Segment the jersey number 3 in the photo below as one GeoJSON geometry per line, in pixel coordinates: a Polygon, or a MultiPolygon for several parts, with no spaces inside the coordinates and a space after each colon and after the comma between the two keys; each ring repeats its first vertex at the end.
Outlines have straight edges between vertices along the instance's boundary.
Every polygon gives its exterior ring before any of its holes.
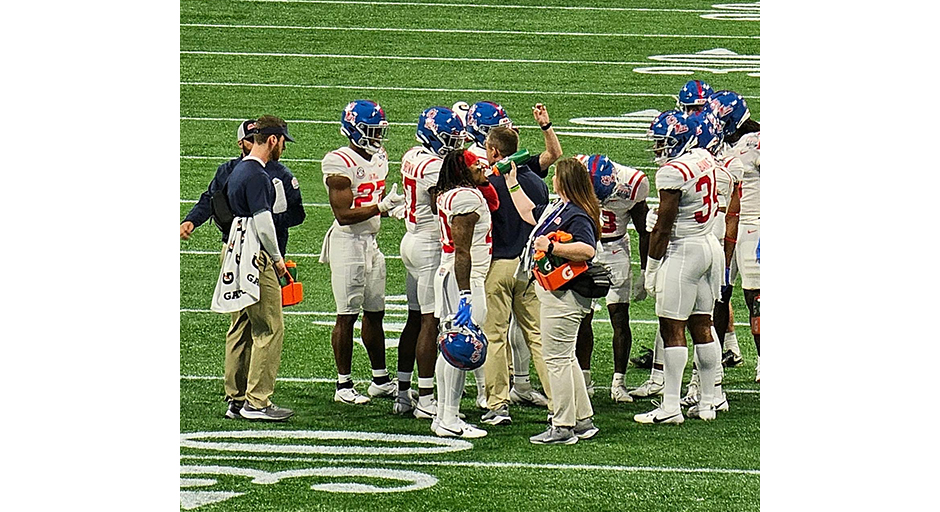
{"type": "Polygon", "coordinates": [[[713,209],[718,203],[718,192],[715,183],[714,173],[702,175],[696,183],[696,192],[702,192],[704,187],[705,193],[703,197],[704,210],[700,211],[696,211],[694,215],[695,219],[698,223],[703,223],[707,222],[711,215],[713,209]]]}

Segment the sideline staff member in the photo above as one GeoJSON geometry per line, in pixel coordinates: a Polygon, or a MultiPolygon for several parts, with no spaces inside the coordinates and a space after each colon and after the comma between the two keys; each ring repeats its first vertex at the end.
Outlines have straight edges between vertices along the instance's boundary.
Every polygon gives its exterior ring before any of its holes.
{"type": "MultiPolygon", "coordinates": [[[[546,432],[530,437],[532,444],[575,444],[578,440],[592,438],[598,431],[592,422],[593,412],[585,381],[575,357],[575,345],[581,321],[591,310],[592,300],[570,289],[570,282],[555,290],[546,290],[540,284],[535,287],[540,304],[540,316],[544,358],[552,393],[552,420],[546,432]]],[[[511,192],[513,202],[523,220],[535,226],[529,238],[529,245],[524,253],[523,270],[532,269],[532,251],[537,250],[573,262],[591,261],[594,257],[597,240],[600,236],[600,209],[589,174],[583,164],[574,158],[559,160],[553,179],[553,187],[560,199],[551,205],[535,205],[517,183],[515,166],[507,176],[506,182],[511,192]],[[571,234],[571,242],[554,244],[546,236],[555,231],[571,234]]]]}
{"type": "Polygon", "coordinates": [[[288,132],[286,122],[275,116],[265,115],[258,119],[254,143],[250,153],[233,170],[228,182],[228,200],[234,217],[253,217],[262,248],[258,254],[260,301],[232,314],[231,326],[226,337],[225,378],[226,393],[231,400],[230,411],[241,403],[243,407],[237,412],[242,418],[269,421],[283,421],[294,415],[292,410],[279,407],[270,401],[280,363],[284,331],[280,286],[277,279],[287,271],[277,243],[271,210],[275,200],[275,189],[265,169],[269,162],[278,160],[284,149],[286,141],[293,141],[288,132]]]}

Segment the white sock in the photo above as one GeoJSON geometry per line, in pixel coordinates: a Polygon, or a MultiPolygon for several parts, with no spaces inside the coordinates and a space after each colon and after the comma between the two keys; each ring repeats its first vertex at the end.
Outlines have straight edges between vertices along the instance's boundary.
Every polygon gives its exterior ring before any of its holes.
{"type": "Polygon", "coordinates": [[[622,373],[616,373],[616,371],[613,375],[612,384],[611,388],[612,387],[622,386],[623,384],[624,374],[622,373]]]}
{"type": "Polygon", "coordinates": [[[677,347],[664,347],[664,358],[665,386],[663,392],[663,400],[661,408],[668,413],[674,413],[679,410],[679,398],[683,372],[688,360],[688,347],[681,346],[677,347]]]}
{"type": "Polygon", "coordinates": [[[439,391],[439,395],[446,399],[442,408],[439,401],[438,416],[442,424],[447,425],[453,425],[457,423],[461,398],[464,390],[464,386],[466,378],[466,371],[460,370],[447,363],[442,376],[442,387],[439,391]]]}
{"type": "Polygon", "coordinates": [[[729,350],[737,356],[740,357],[741,353],[736,334],[734,331],[725,333],[725,342],[724,344],[725,350],[729,350]]]}
{"type": "MultiPolygon", "coordinates": [[[[716,345],[719,351],[719,364],[717,365],[715,382],[714,384],[715,388],[714,393],[715,398],[713,403],[716,405],[721,402],[723,395],[722,385],[723,377],[723,365],[720,364],[721,358],[721,349],[716,345]]],[[[717,332],[714,326],[711,327],[713,340],[717,341],[718,339],[717,332]]]]}
{"type": "Polygon", "coordinates": [[[696,357],[698,361],[701,378],[700,379],[701,398],[700,403],[703,406],[711,406],[715,404],[715,387],[717,368],[721,366],[721,360],[720,349],[717,342],[714,341],[709,343],[695,346],[696,357]]]}
{"type": "Polygon", "coordinates": [[[387,377],[388,373],[387,369],[372,369],[372,372],[373,380],[378,377],[387,377]]]}
{"type": "Polygon", "coordinates": [[[512,387],[518,390],[526,390],[531,389],[530,377],[528,373],[526,375],[521,375],[513,374],[512,387]]]}
{"type": "Polygon", "coordinates": [[[658,328],[655,337],[653,355],[653,368],[651,371],[651,379],[656,383],[661,385],[664,381],[663,371],[655,368],[657,364],[661,366],[664,364],[664,342],[658,328]]]}
{"type": "Polygon", "coordinates": [[[662,385],[664,382],[664,370],[653,368],[651,372],[651,379],[655,384],[662,385]]]}
{"type": "Polygon", "coordinates": [[[433,389],[434,385],[434,377],[429,377],[425,378],[420,376],[418,379],[418,385],[419,389],[433,389]]]}
{"type": "Polygon", "coordinates": [[[586,386],[590,386],[592,382],[591,377],[591,370],[582,370],[582,374],[583,374],[586,386]]]}
{"type": "Polygon", "coordinates": [[[338,374],[337,381],[340,385],[341,384],[352,381],[351,380],[351,374],[338,374]]]}
{"type": "Polygon", "coordinates": [[[478,395],[483,394],[485,395],[485,374],[482,366],[472,371],[476,382],[477,391],[478,395]]]}
{"type": "Polygon", "coordinates": [[[411,387],[412,372],[401,372],[397,372],[398,385],[399,393],[407,392],[411,387]]]}

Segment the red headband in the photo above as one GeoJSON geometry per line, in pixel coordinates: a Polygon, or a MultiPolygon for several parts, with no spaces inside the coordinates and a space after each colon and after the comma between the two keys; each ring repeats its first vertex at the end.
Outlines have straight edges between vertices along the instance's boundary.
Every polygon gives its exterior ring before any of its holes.
{"type": "Polygon", "coordinates": [[[468,168],[471,167],[478,162],[479,158],[473,153],[465,149],[464,154],[464,161],[468,168]]]}

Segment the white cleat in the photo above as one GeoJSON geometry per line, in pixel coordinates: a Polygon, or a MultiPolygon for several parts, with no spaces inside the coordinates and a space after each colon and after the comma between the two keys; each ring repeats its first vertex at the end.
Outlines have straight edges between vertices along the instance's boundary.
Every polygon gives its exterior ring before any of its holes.
{"type": "Polygon", "coordinates": [[[486,393],[479,393],[476,398],[475,402],[478,408],[482,410],[488,410],[487,400],[485,394],[486,393]]]}
{"type": "Polygon", "coordinates": [[[467,439],[481,438],[487,436],[487,431],[480,429],[459,419],[456,425],[445,425],[438,421],[434,428],[434,433],[440,437],[459,437],[467,439]]]}
{"type": "Polygon", "coordinates": [[[651,379],[649,379],[637,388],[629,392],[629,395],[635,398],[645,398],[657,395],[662,394],[664,387],[664,383],[656,383],[651,379]]]}
{"type": "Polygon", "coordinates": [[[375,382],[371,382],[368,389],[368,393],[371,397],[378,398],[382,397],[393,398],[397,396],[398,390],[397,381],[391,380],[389,382],[382,384],[376,384],[375,382]]]}
{"type": "Polygon", "coordinates": [[[634,401],[633,397],[629,394],[625,387],[621,384],[616,386],[612,385],[610,393],[611,398],[614,402],[621,403],[630,403],[634,401]]]}
{"type": "Polygon", "coordinates": [[[419,419],[435,419],[437,414],[437,400],[434,398],[432,398],[429,406],[422,406],[420,400],[416,403],[413,413],[414,416],[419,419]]]}
{"type": "Polygon", "coordinates": [[[669,413],[659,407],[659,404],[653,404],[658,406],[652,411],[635,415],[634,420],[639,423],[644,424],[662,424],[667,423],[676,424],[680,424],[684,422],[684,418],[681,411],[681,408],[675,412],[669,413]]]}
{"type": "Polygon", "coordinates": [[[727,395],[723,393],[718,403],[715,407],[715,411],[726,412],[729,410],[729,405],[727,395]]]}
{"type": "Polygon", "coordinates": [[[688,409],[687,412],[688,416],[692,418],[698,418],[707,421],[714,420],[717,415],[716,410],[714,406],[705,406],[702,404],[696,404],[688,409]]]}
{"type": "Polygon", "coordinates": [[[590,398],[594,398],[593,397],[595,393],[595,386],[593,380],[587,384],[587,393],[589,397],[590,398]]]}
{"type": "Polygon", "coordinates": [[[541,407],[547,407],[547,398],[540,392],[533,388],[523,391],[519,391],[515,386],[509,392],[510,401],[515,404],[526,404],[541,407]]]}
{"type": "Polygon", "coordinates": [[[351,388],[343,388],[335,390],[334,399],[335,402],[341,402],[349,404],[358,405],[365,404],[370,402],[370,398],[360,394],[355,388],[349,387],[351,388]]]}
{"type": "Polygon", "coordinates": [[[392,410],[394,414],[401,415],[412,413],[415,409],[415,401],[411,398],[410,393],[404,396],[400,395],[396,397],[392,410]]]}
{"type": "Polygon", "coordinates": [[[687,390],[687,395],[680,400],[680,406],[685,407],[690,407],[696,405],[701,399],[699,385],[696,379],[693,379],[689,384],[687,390]]]}

